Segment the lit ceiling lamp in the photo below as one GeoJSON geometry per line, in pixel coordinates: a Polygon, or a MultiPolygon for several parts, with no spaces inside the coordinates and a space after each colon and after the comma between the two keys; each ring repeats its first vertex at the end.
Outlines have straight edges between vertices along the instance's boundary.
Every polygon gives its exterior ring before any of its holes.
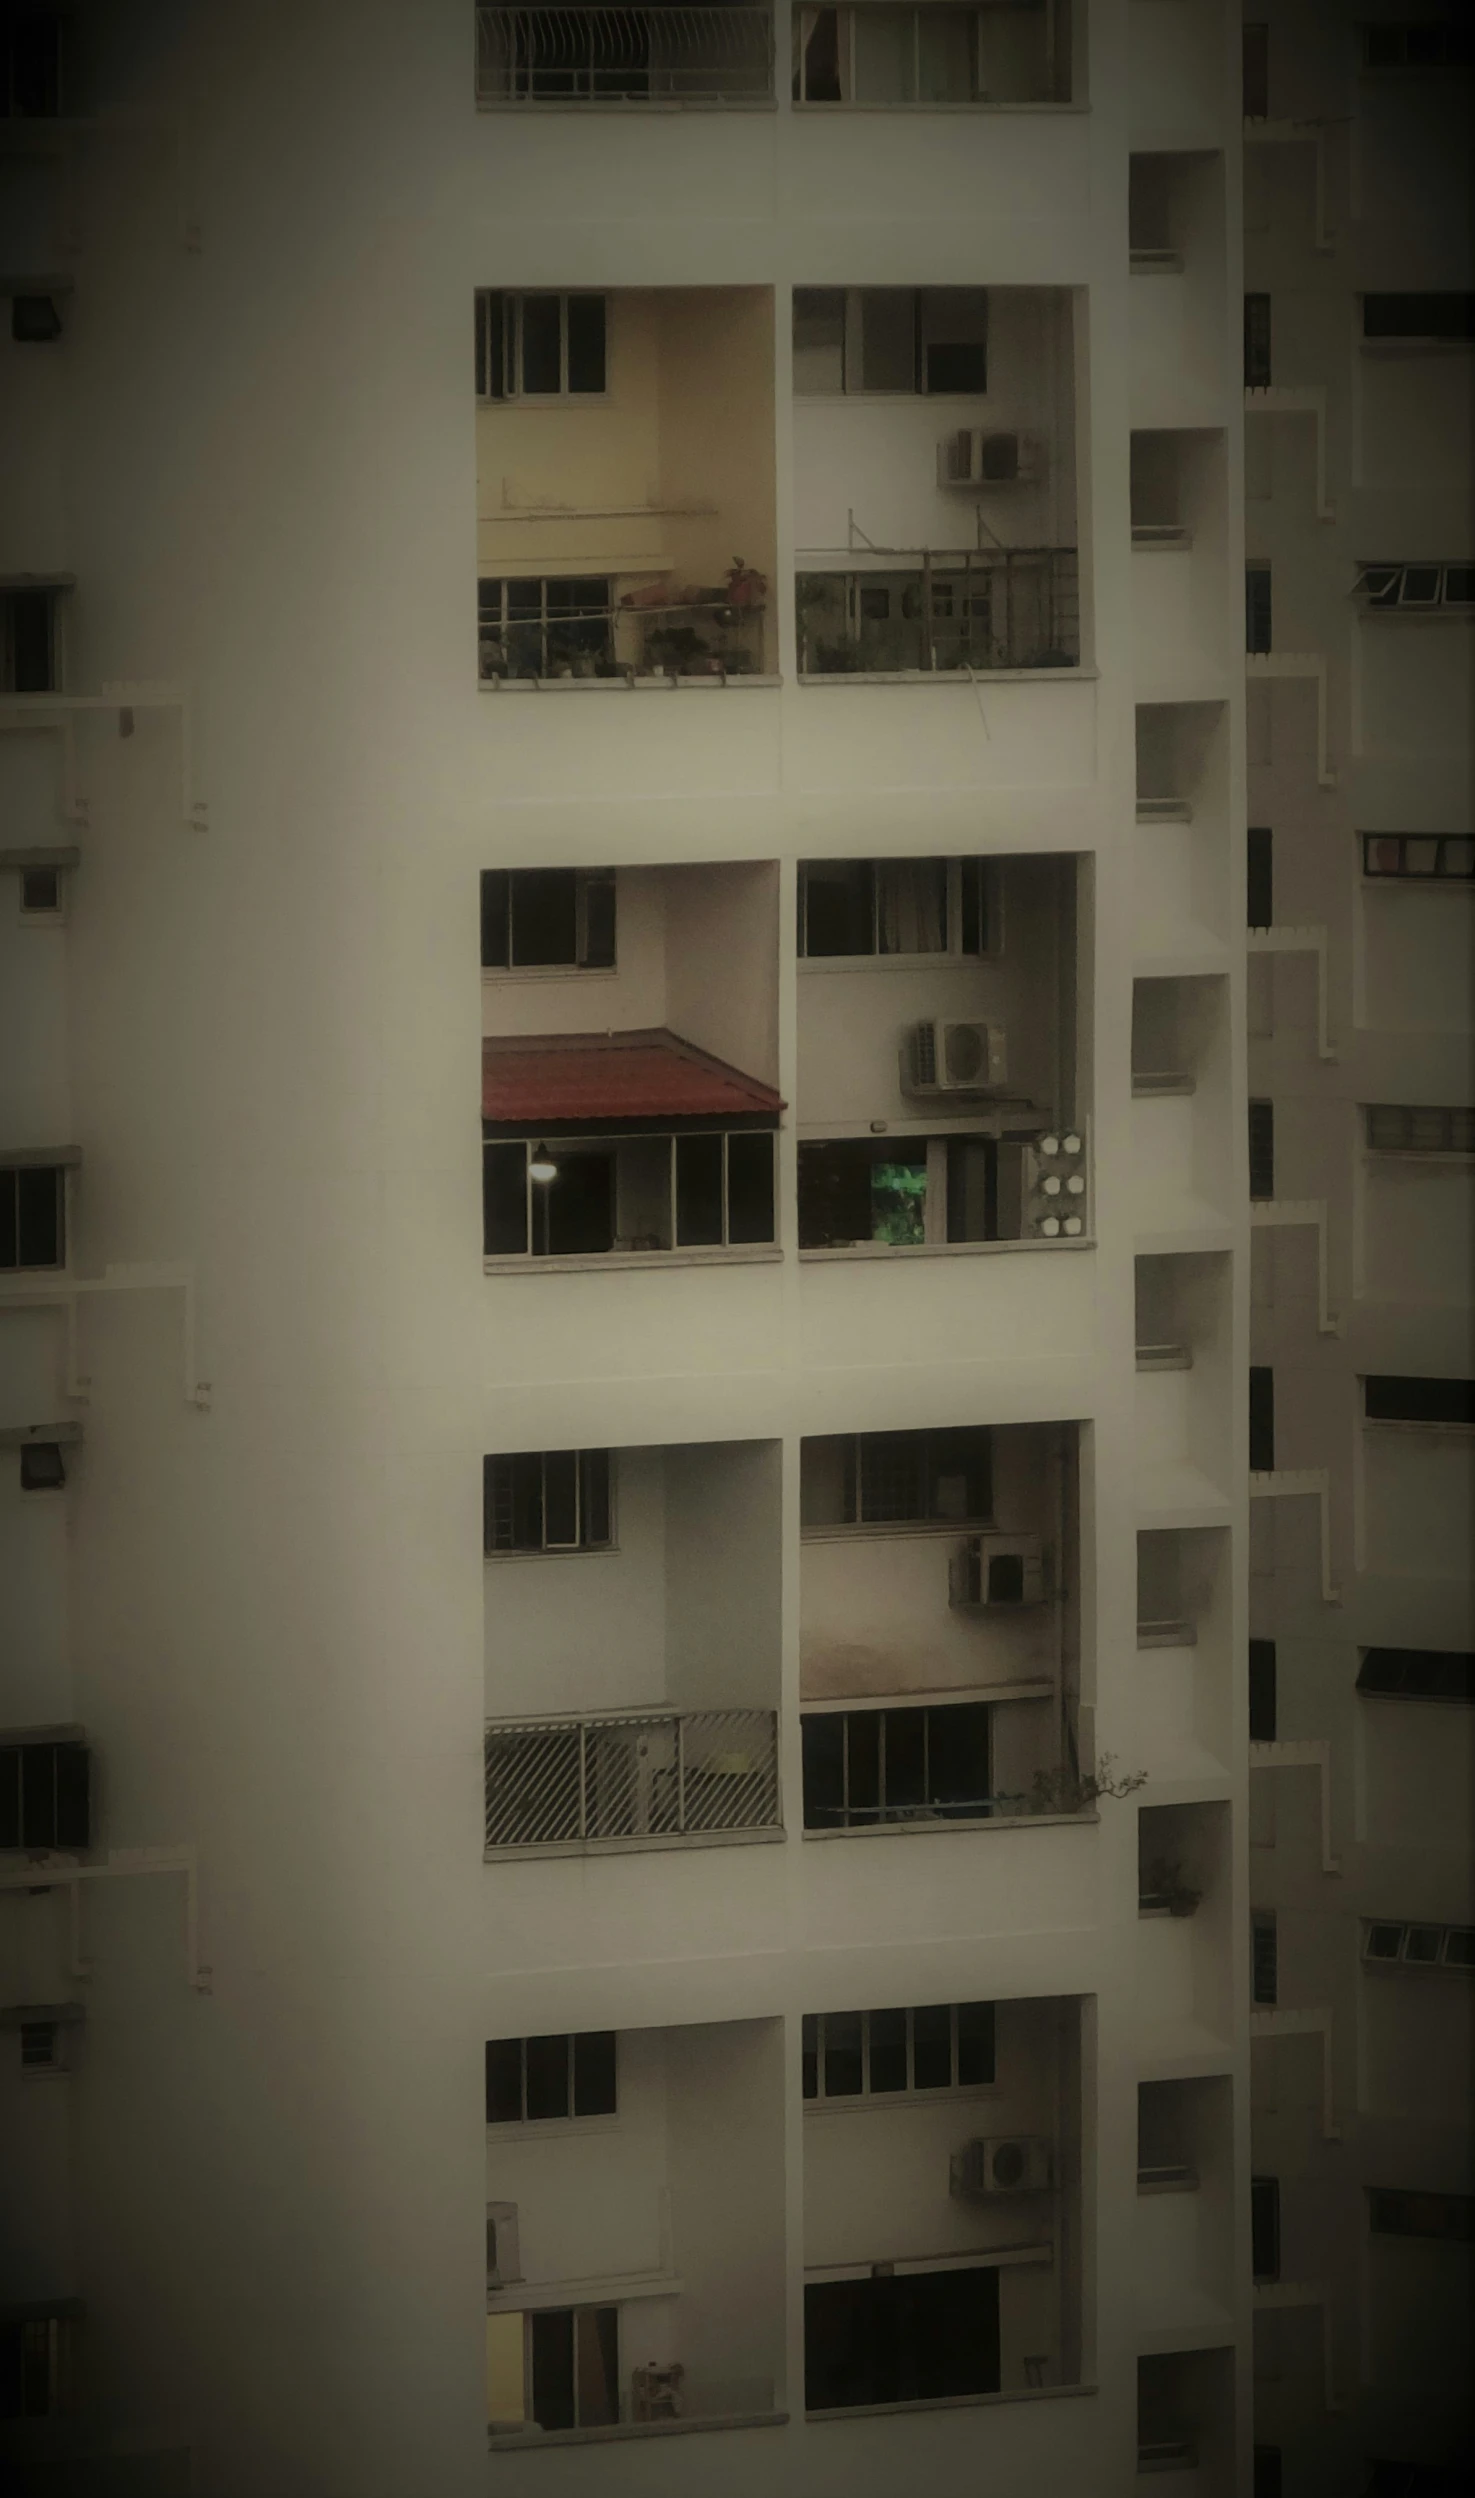
{"type": "Polygon", "coordinates": [[[528,1166],[529,1176],[535,1182],[548,1185],[558,1177],[558,1167],[545,1144],[540,1142],[533,1150],[528,1166]]]}

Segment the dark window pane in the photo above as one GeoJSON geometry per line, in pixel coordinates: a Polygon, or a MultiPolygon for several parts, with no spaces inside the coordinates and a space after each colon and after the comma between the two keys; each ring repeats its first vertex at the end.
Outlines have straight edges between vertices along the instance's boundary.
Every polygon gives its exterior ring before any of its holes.
{"type": "Polygon", "coordinates": [[[560,301],[558,295],[527,295],[521,299],[521,362],[520,389],[523,394],[555,395],[561,390],[560,301]]]}
{"type": "Polygon", "coordinates": [[[1277,1668],[1276,1642],[1252,1638],[1249,1643],[1249,1737],[1254,1742],[1273,1742],[1276,1738],[1277,1706],[1276,1672],[1277,1668]]]}
{"type": "Polygon", "coordinates": [[[802,2019],[801,2049],[802,2095],[806,2099],[815,2099],[818,2093],[818,2047],[819,2029],[818,2016],[805,2014],[802,2019]]]}
{"type": "Polygon", "coordinates": [[[848,1140],[831,1144],[799,1143],[797,1160],[799,1248],[847,1246],[870,1241],[873,1236],[872,1185],[873,1152],[868,1140],[848,1140]]]}
{"type": "Polygon", "coordinates": [[[844,1718],[847,1766],[847,1818],[866,1827],[874,1826],[881,1797],[881,1712],[872,1710],[849,1714],[844,1718]]]}
{"type": "Polygon", "coordinates": [[[986,862],[976,858],[965,858],[961,863],[961,950],[967,955],[987,953],[990,945],[989,910],[989,882],[986,862]]]}
{"type": "Polygon", "coordinates": [[[860,388],[865,391],[910,392],[916,388],[916,296],[910,288],[863,289],[860,296],[861,356],[860,388]]]}
{"type": "Polygon", "coordinates": [[[524,1551],[542,1550],[544,1541],[543,1495],[543,1467],[541,1453],[519,1453],[502,1461],[508,1471],[510,1486],[511,1548],[524,1551]]]}
{"type": "Polygon", "coordinates": [[[614,1235],[614,1151],[560,1154],[554,1149],[559,1176],[539,1190],[545,1202],[545,1244],[548,1255],[600,1254],[610,1251],[614,1235]]]}
{"type": "Polygon", "coordinates": [[[65,1743],[54,1747],[55,1846],[62,1848],[86,1848],[90,1840],[90,1756],[86,1747],[78,1743],[65,1743]]]}
{"type": "Polygon", "coordinates": [[[923,289],[919,304],[924,388],[931,393],[945,392],[977,394],[987,391],[987,338],[988,298],[985,289],[923,289]]]}
{"type": "Polygon", "coordinates": [[[1246,651],[1252,655],[1267,655],[1272,649],[1272,612],[1270,567],[1261,565],[1250,565],[1246,571],[1246,651]]]}
{"type": "Polygon", "coordinates": [[[1358,1690],[1368,1694],[1461,1702],[1475,1701],[1475,1653],[1373,1647],[1365,1650],[1358,1678],[1358,1690]]]}
{"type": "Polygon", "coordinates": [[[947,1237],[950,1242],[989,1240],[998,1237],[998,1146],[993,1138],[952,1137],[947,1141],[947,1237]]]}
{"type": "Polygon", "coordinates": [[[869,2057],[869,2088],[872,2093],[898,2092],[907,2089],[907,2015],[904,2009],[873,2010],[867,2017],[869,2057]]]}
{"type": "Polygon", "coordinates": [[[574,2115],[581,2117],[616,2113],[616,2034],[612,2032],[576,2034],[573,2041],[574,2089],[574,2115]]]}
{"type": "Polygon", "coordinates": [[[998,2270],[989,2265],[951,2271],[901,2276],[894,2284],[897,2296],[895,2400],[934,2400],[999,2390],[1000,2372],[998,2270]]]}
{"type": "Polygon", "coordinates": [[[947,2004],[914,2008],[912,2015],[913,2035],[913,2082],[916,2089],[921,2090],[950,2087],[953,2079],[952,2060],[952,2010],[947,2004]]]}
{"type": "Polygon", "coordinates": [[[1274,1102],[1263,1100],[1253,1100],[1248,1103],[1249,1191],[1252,1201],[1267,1201],[1275,1196],[1274,1102]]]}
{"type": "Polygon", "coordinates": [[[824,2093],[829,2098],[859,2095],[862,2089],[862,2015],[857,2012],[826,2013],[823,2021],[824,2093]]]}
{"type": "Polygon", "coordinates": [[[576,1453],[571,1451],[545,1452],[543,1459],[544,1540],[547,1547],[573,1547],[580,1541],[577,1499],[578,1466],[576,1453]]]}
{"type": "Polygon", "coordinates": [[[1272,377],[1271,338],[1271,299],[1268,293],[1247,293],[1243,300],[1243,343],[1244,381],[1247,388],[1269,388],[1272,377]]]}
{"type": "Polygon", "coordinates": [[[929,1735],[930,1801],[944,1810],[953,1809],[960,1813],[987,1811],[990,1788],[990,1711],[988,1703],[971,1703],[929,1710],[929,1735]]]}
{"type": "MultiPolygon", "coordinates": [[[[884,1730],[883,1799],[889,1814],[901,1808],[920,1806],[926,1795],[925,1711],[918,1709],[892,1709],[880,1713],[884,1730]]],[[[856,1727],[863,1721],[853,1716],[850,1721],[853,1742],[856,1727]]]]}
{"type": "Polygon", "coordinates": [[[1278,2179],[1254,2176],[1251,2181],[1252,2273],[1255,2281],[1270,2281],[1279,2278],[1280,2262],[1280,2220],[1278,2179]]]}
{"type": "Polygon", "coordinates": [[[52,592],[41,590],[20,590],[9,593],[4,602],[8,615],[12,691],[22,693],[53,691],[52,592]]]}
{"type": "Polygon", "coordinates": [[[519,2038],[486,2041],[485,2054],[486,2123],[517,2122],[523,2117],[522,2084],[522,2042],[519,2038]]]}
{"type": "Polygon", "coordinates": [[[904,1521],[924,1516],[924,1456],[923,1435],[912,1433],[873,1433],[861,1435],[859,1443],[860,1519],[870,1522],[904,1521]]]}
{"type": "Polygon", "coordinates": [[[1363,299],[1363,333],[1366,338],[1407,338],[1462,342],[1475,338],[1475,294],[1452,292],[1389,295],[1367,294],[1363,299]]]}
{"type": "Polygon", "coordinates": [[[574,2319],[572,2311],[533,2311],[528,2319],[531,2359],[533,2419],[545,2430],[572,2428],[576,2421],[574,2385],[574,2319]]]}
{"type": "Polygon", "coordinates": [[[986,350],[981,343],[953,342],[929,342],[925,350],[925,387],[929,393],[982,394],[986,389],[986,350]]]}
{"type": "Polygon", "coordinates": [[[612,2305],[576,2310],[576,2407],[580,2427],[607,2426],[619,2418],[618,2335],[618,2309],[612,2305]]]}
{"type": "Polygon", "coordinates": [[[1475,1381],[1384,1375],[1365,1378],[1365,1413],[1368,1419],[1435,1423],[1459,1426],[1475,1424],[1475,1381]]]}
{"type": "Polygon", "coordinates": [[[870,861],[811,862],[803,868],[805,927],[804,952],[811,957],[862,955],[875,951],[873,915],[874,879],[870,861]]]}
{"type": "Polygon", "coordinates": [[[481,963],[484,968],[504,968],[510,961],[510,877],[507,871],[483,871],[480,880],[481,936],[481,963]]]}
{"type": "Polygon", "coordinates": [[[13,1170],[0,1170],[0,1270],[15,1270],[18,1255],[17,1192],[18,1174],[13,1170]]]}
{"type": "Polygon", "coordinates": [[[1247,924],[1252,928],[1267,928],[1273,925],[1273,832],[1269,827],[1250,827],[1247,833],[1247,924]]]}
{"type": "Polygon", "coordinates": [[[676,1142],[676,1237],[678,1246],[721,1245],[723,1238],[723,1140],[721,1135],[678,1135],[676,1142]]]}
{"type": "MultiPolygon", "coordinates": [[[[839,55],[838,12],[831,7],[814,11],[803,55],[802,72],[802,100],[810,102],[840,102],[841,98],[839,55]]],[[[801,99],[801,76],[795,72],[795,99],[801,99]]]]}
{"type": "Polygon", "coordinates": [[[1274,1913],[1256,1915],[1252,1921],[1252,1999],[1258,2005],[1274,2006],[1278,2000],[1278,1930],[1274,1913]]]}
{"type": "Polygon", "coordinates": [[[990,2083],[995,2079],[995,2014],[992,2002],[961,2003],[957,2008],[958,2054],[958,2082],[963,2085],[990,2083]]]}
{"type": "Polygon", "coordinates": [[[573,870],[523,870],[512,876],[512,964],[531,967],[575,964],[577,960],[577,920],[575,875],[573,870]]]}
{"type": "Polygon", "coordinates": [[[590,874],[583,879],[584,939],[581,961],[586,968],[612,968],[616,958],[616,881],[613,874],[590,874]]]}
{"type": "Polygon", "coordinates": [[[1249,1379],[1249,1465],[1252,1472],[1270,1472],[1275,1470],[1275,1419],[1273,1370],[1267,1366],[1252,1366],[1249,1379]]]}
{"type": "Polygon", "coordinates": [[[527,1210],[526,1149],[523,1143],[486,1142],[483,1148],[484,1255],[526,1254],[528,1247],[527,1210]]]}
{"type": "Polygon", "coordinates": [[[21,1793],[21,1845],[32,1848],[49,1849],[58,1845],[57,1810],[56,1747],[48,1744],[33,1744],[20,1747],[21,1793]]]}
{"type": "Polygon", "coordinates": [[[49,1491],[64,1488],[66,1473],[60,1443],[32,1440],[21,1447],[20,1454],[20,1486],[23,1491],[49,1491]]]}
{"type": "Polygon", "coordinates": [[[526,2106],[529,2119],[552,2119],[568,2117],[570,2111],[569,2088],[570,2041],[567,2034],[530,2037],[526,2042],[526,2106]]]}
{"type": "Polygon", "coordinates": [[[609,1544],[611,1531],[610,1508],[610,1469],[608,1451],[590,1450],[580,1453],[582,1540],[587,1546],[596,1547],[609,1544]]]}
{"type": "Polygon", "coordinates": [[[606,299],[599,295],[575,295],[568,298],[567,313],[568,360],[568,388],[571,393],[602,393],[606,386],[606,299]]]}
{"type": "Polygon", "coordinates": [[[774,1138],[768,1131],[730,1133],[726,1141],[728,1180],[727,1238],[731,1245],[769,1244],[774,1240],[774,1138]]]}
{"type": "Polygon", "coordinates": [[[991,1441],[987,1429],[962,1428],[930,1432],[926,1435],[927,1515],[936,1520],[985,1521],[992,1516],[991,1441]]]}
{"type": "Polygon", "coordinates": [[[1246,23],[1242,30],[1242,111],[1245,118],[1264,118],[1268,116],[1268,23],[1246,23]]]}
{"type": "Polygon", "coordinates": [[[61,879],[59,871],[52,869],[27,869],[20,872],[20,897],[22,911],[34,913],[52,913],[59,910],[61,902],[61,879]]]}
{"type": "Polygon", "coordinates": [[[844,1718],[838,1712],[806,1716],[801,1719],[804,1823],[807,1829],[839,1826],[844,1820],[844,1718]]]}
{"type": "Polygon", "coordinates": [[[61,1263],[61,1173],[53,1167],[24,1167],[17,1174],[18,1262],[21,1267],[50,1267],[61,1263]]]}
{"type": "Polygon", "coordinates": [[[864,2279],[856,2281],[807,2282],[804,2289],[805,2401],[808,2410],[821,2411],[867,2404],[876,2399],[876,2346],[875,2291],[891,2285],[864,2279]]]}
{"type": "Polygon", "coordinates": [[[1282,2457],[1280,2448],[1257,2444],[1253,2450],[1253,2498],[1282,2498],[1282,2457]]]}

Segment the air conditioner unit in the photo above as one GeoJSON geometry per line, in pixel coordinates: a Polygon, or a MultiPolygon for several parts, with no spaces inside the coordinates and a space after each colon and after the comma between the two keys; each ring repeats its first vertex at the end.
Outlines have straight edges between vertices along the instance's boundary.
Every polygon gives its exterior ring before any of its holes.
{"type": "Polygon", "coordinates": [[[916,1024],[909,1033],[902,1057],[902,1090],[919,1097],[947,1093],[985,1093],[1003,1086],[1007,1072],[1006,1034],[1003,1026],[981,1022],[947,1022],[936,1020],[916,1024]]]}
{"type": "Polygon", "coordinates": [[[1040,467],[1039,445],[1015,432],[990,432],[980,428],[961,428],[938,444],[937,458],[938,484],[945,489],[1029,486],[1038,482],[1040,467]]]}
{"type": "Polygon", "coordinates": [[[974,2138],[952,2155],[950,2166],[950,2191],[954,2197],[974,2198],[1048,2190],[1052,2180],[1052,2145],[1047,2137],[1024,2137],[974,2138]]]}
{"type": "Polygon", "coordinates": [[[1045,1595],[1043,1550],[1039,1536],[986,1533],[967,1537],[949,1564],[950,1604],[999,1611],[1042,1603],[1045,1595]]]}

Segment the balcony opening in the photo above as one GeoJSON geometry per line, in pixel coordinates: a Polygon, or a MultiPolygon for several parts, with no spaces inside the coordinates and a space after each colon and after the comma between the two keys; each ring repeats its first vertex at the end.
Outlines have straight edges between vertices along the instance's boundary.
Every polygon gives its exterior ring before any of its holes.
{"type": "MultiPolygon", "coordinates": [[[[771,671],[777,655],[768,593],[776,559],[773,439],[773,296],[766,288],[480,291],[475,300],[478,497],[478,675],[486,687],[697,679],[716,684],[771,671]]],[[[652,17],[759,20],[761,12],[736,6],[705,11],[651,11],[652,17]]],[[[591,10],[590,17],[625,18],[631,12],[591,10]]]]}
{"type": "Polygon", "coordinates": [[[487,2042],[487,2417],[494,2445],[601,2429],[629,2434],[676,2421],[759,2425],[773,2420],[783,2375],[784,2058],[780,2021],[731,2022],[487,2042]],[[728,2178],[739,2191],[714,2192],[713,2144],[728,2178]],[[578,2097],[584,2068],[592,2079],[584,2102],[578,2097]]]}
{"type": "Polygon", "coordinates": [[[1167,2486],[1185,2491],[1226,2486],[1233,2467],[1235,2352],[1230,2348],[1164,2352],[1139,2358],[1137,2365],[1137,2474],[1172,2474],[1167,2486]]]}
{"type": "Polygon", "coordinates": [[[476,96],[481,109],[549,106],[623,109],[724,108],[769,104],[773,96],[773,34],[770,8],[734,0],[718,5],[605,5],[602,0],[561,0],[550,6],[478,6],[477,12],[476,96]]]}
{"type": "Polygon", "coordinates": [[[493,1455],[484,1459],[486,1850],[709,1844],[715,1839],[776,1833],[781,1825],[778,1773],[778,1449],[769,1442],[738,1442],[493,1455]]]}
{"type": "Polygon", "coordinates": [[[812,2414],[1072,2384],[1079,2376],[1081,2085],[1081,2014],[1075,1999],[1034,2000],[817,2011],[804,2016],[805,2402],[812,2414]]]}
{"type": "Polygon", "coordinates": [[[1068,0],[992,0],[985,7],[879,6],[802,8],[794,13],[793,101],[811,105],[906,106],[1068,103],[1071,97],[1071,30],[1068,0]]]}
{"type": "Polygon", "coordinates": [[[24,1163],[0,1164],[0,1271],[13,1272],[61,1268],[65,1265],[65,1166],[27,1159],[24,1163]]]}
{"type": "Polygon", "coordinates": [[[56,585],[0,586],[0,694],[46,694],[58,690],[60,682],[60,625],[58,613],[60,590],[56,585]]]}
{"type": "Polygon", "coordinates": [[[1019,1240],[1074,1241],[1089,1235],[1089,1154],[1077,1097],[1079,862],[1039,857],[802,861],[799,872],[799,1245],[802,1252],[877,1252],[1019,1240]]]}
{"type": "Polygon", "coordinates": [[[84,1850],[91,1845],[90,1753],[86,1744],[78,1739],[14,1732],[0,1740],[0,1849],[29,1851],[84,1850]]]}
{"type": "Polygon", "coordinates": [[[1081,652],[1075,524],[1073,297],[1066,289],[798,288],[793,297],[798,631],[801,673],[808,675],[950,673],[1076,666],[1081,652]]]}

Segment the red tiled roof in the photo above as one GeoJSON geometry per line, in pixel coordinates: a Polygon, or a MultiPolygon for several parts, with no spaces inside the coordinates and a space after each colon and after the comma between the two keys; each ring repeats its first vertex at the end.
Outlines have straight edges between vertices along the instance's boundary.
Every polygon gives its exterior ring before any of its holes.
{"type": "Polygon", "coordinates": [[[777,1092],[663,1028],[594,1035],[524,1036],[483,1040],[482,1117],[500,1124],[514,1123],[531,1129],[606,1120],[778,1115],[784,1106],[777,1092]]]}

